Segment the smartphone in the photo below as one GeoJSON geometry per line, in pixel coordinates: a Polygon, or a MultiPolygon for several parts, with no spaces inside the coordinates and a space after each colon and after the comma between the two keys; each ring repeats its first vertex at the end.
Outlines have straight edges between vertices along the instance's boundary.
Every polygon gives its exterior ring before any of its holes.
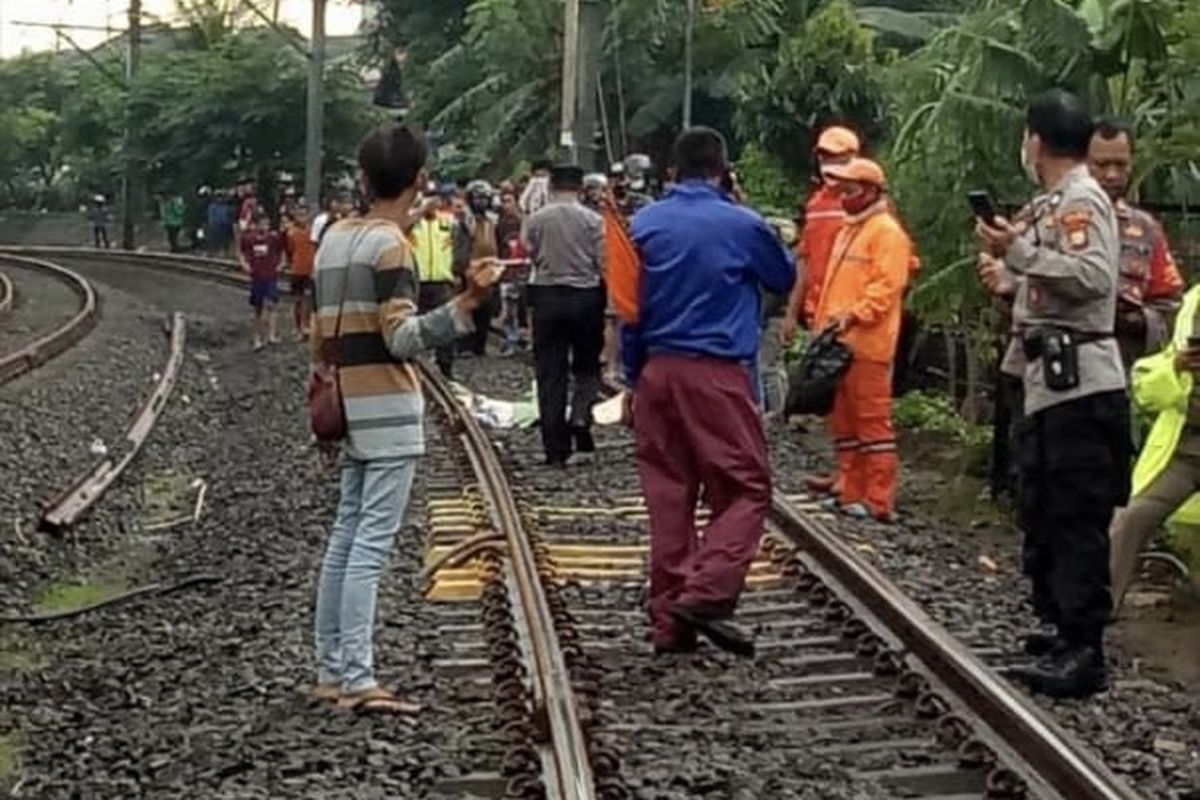
{"type": "Polygon", "coordinates": [[[968,192],[968,199],[975,216],[990,225],[994,225],[996,219],[998,215],[995,205],[988,191],[978,190],[968,192]]]}

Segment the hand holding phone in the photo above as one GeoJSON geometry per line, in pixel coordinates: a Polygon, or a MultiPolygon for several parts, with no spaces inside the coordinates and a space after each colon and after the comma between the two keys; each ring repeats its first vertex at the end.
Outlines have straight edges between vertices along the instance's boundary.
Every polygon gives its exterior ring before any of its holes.
{"type": "Polygon", "coordinates": [[[995,226],[995,220],[999,215],[995,205],[989,193],[983,190],[976,190],[968,192],[968,200],[976,217],[990,226],[995,226]]]}

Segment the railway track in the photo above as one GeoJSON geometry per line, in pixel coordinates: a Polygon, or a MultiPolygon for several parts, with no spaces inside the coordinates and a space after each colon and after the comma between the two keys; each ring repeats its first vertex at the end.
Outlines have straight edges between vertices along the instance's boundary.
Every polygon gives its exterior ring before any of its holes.
{"type": "MultiPolygon", "coordinates": [[[[69,318],[46,332],[38,331],[34,341],[21,343],[13,349],[0,353],[0,386],[28,373],[67,350],[86,336],[95,324],[97,309],[96,294],[91,284],[77,273],[52,262],[37,258],[3,253],[0,257],[0,264],[40,273],[66,286],[77,299],[78,306],[70,312],[69,318]]],[[[15,295],[13,282],[7,275],[0,283],[0,307],[11,314],[15,295]]],[[[6,318],[5,324],[11,324],[12,320],[6,318]]]]}
{"type": "Polygon", "coordinates": [[[737,617],[757,633],[759,657],[747,663],[716,653],[658,658],[652,656],[644,610],[646,513],[635,487],[628,451],[594,468],[605,491],[588,503],[552,477],[537,478],[510,463],[508,472],[491,441],[438,376],[426,370],[422,375],[441,417],[445,451],[431,455],[429,548],[434,598],[474,600],[444,612],[451,649],[474,657],[447,660],[447,669],[462,669],[492,690],[491,748],[473,753],[475,776],[445,789],[448,795],[473,781],[506,798],[802,797],[1054,798],[1084,800],[1138,797],[1095,756],[930,618],[840,539],[819,510],[776,494],[763,546],[737,617]],[[813,785],[825,786],[825,793],[801,794],[813,785]]]}
{"type": "MultiPolygon", "coordinates": [[[[748,663],[704,653],[694,659],[655,659],[651,655],[642,605],[646,580],[645,517],[630,470],[604,475],[612,492],[588,502],[556,487],[521,481],[516,492],[492,443],[437,376],[422,374],[442,421],[443,450],[431,454],[427,501],[431,595],[470,601],[447,607],[438,617],[452,653],[441,665],[473,684],[489,718],[480,742],[465,750],[470,769],[440,786],[446,797],[471,793],[509,798],[792,797],[811,784],[839,787],[846,797],[1021,798],[1133,798],[1135,794],[1082,746],[977,659],[840,541],[819,512],[781,496],[774,498],[770,525],[738,617],[758,633],[760,658],[748,663]]],[[[110,256],[239,286],[245,279],[223,262],[121,253],[110,256]]]]}

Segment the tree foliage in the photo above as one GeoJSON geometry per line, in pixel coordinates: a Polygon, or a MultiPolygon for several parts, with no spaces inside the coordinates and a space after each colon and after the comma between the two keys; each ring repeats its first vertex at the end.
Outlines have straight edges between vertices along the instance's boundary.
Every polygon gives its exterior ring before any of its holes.
{"type": "MultiPolygon", "coordinates": [[[[263,27],[238,27],[240,4],[226,0],[180,0],[189,13],[184,29],[149,28],[139,76],[132,87],[122,85],[118,77],[125,73],[120,42],[94,51],[99,67],[70,53],[42,53],[0,62],[0,203],[28,207],[73,207],[91,193],[115,196],[124,162],[126,108],[133,122],[132,155],[144,174],[149,192],[192,194],[200,185],[227,186],[244,174],[266,179],[280,171],[302,173],[307,67],[303,57],[278,34],[263,27]]],[[[377,119],[355,64],[340,60],[328,66],[325,150],[327,172],[343,170],[365,130],[377,119]]]]}

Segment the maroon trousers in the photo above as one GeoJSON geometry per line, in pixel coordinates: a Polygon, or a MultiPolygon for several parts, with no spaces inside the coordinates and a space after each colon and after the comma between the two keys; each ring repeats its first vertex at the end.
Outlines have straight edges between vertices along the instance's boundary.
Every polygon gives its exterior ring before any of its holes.
{"type": "Polygon", "coordinates": [[[651,613],[655,644],[668,647],[687,635],[677,630],[669,609],[677,605],[720,616],[731,616],[758,550],[772,493],[765,437],[747,368],[732,362],[707,358],[651,356],[636,385],[634,415],[637,466],[651,523],[651,613]],[[702,538],[698,537],[694,519],[701,491],[712,516],[702,538]]]}

